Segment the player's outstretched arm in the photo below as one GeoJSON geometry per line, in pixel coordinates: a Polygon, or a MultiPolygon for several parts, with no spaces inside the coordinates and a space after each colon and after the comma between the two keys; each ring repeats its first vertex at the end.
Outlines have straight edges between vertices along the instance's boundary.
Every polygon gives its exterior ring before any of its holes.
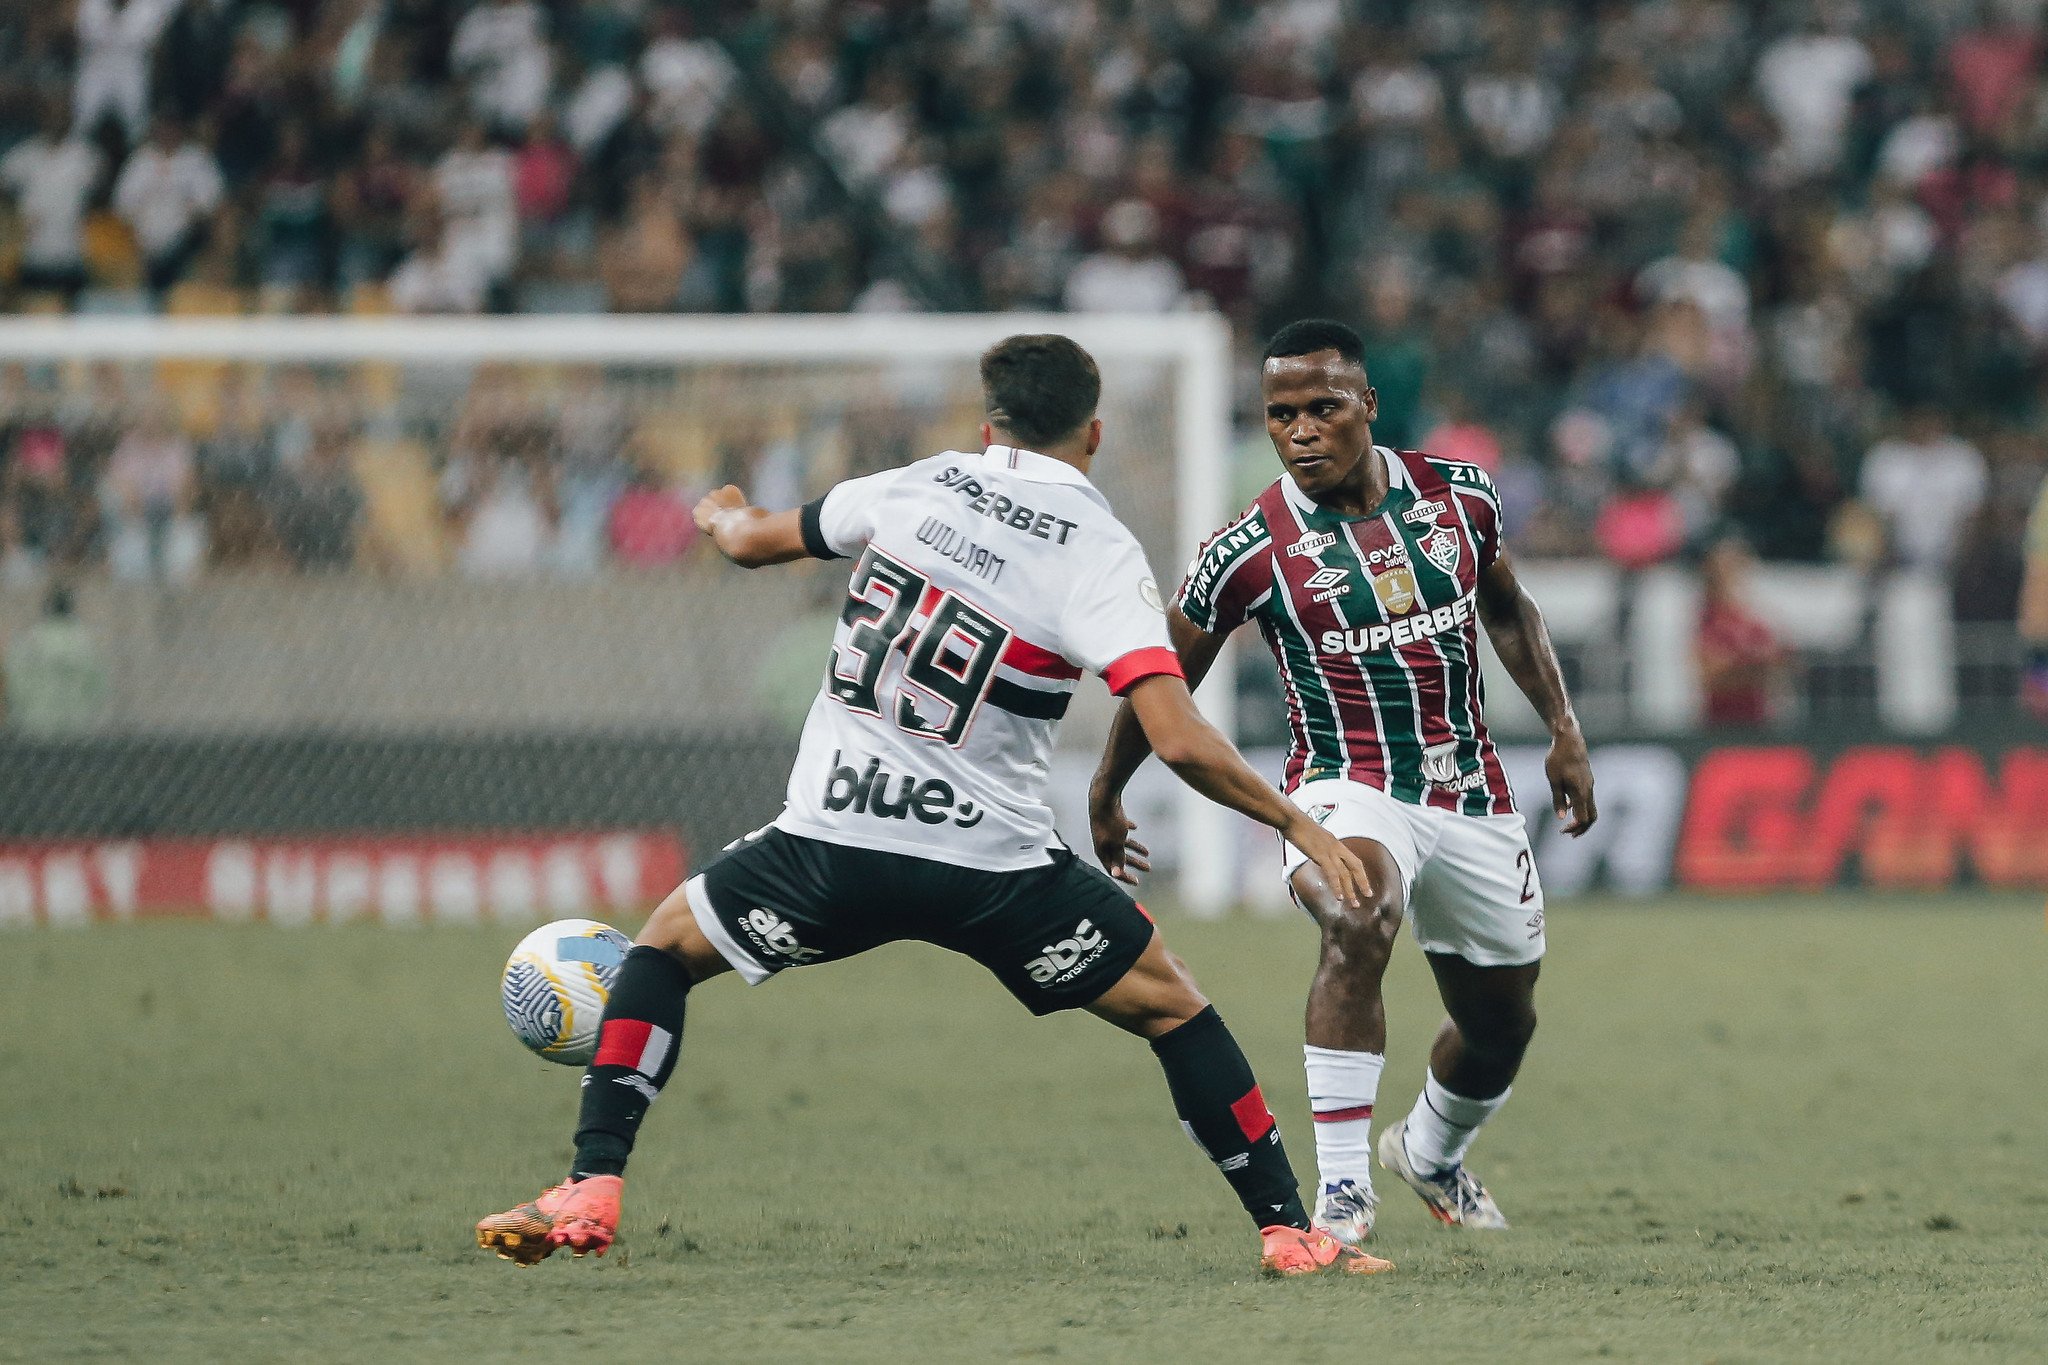
{"type": "Polygon", "coordinates": [[[1359,906],[1370,891],[1366,869],[1353,853],[1251,769],[1229,740],[1199,712],[1183,678],[1154,674],[1131,687],[1127,704],[1155,754],[1181,778],[1203,796],[1272,827],[1317,865],[1330,887],[1348,905],[1359,906]]]}
{"type": "MultiPolygon", "coordinates": [[[[1090,785],[1091,830],[1099,860],[1113,878],[1135,885],[1138,873],[1149,871],[1148,848],[1131,837],[1135,827],[1124,813],[1121,796],[1129,779],[1154,751],[1128,697],[1119,706],[1112,721],[1105,750],[1090,785]]],[[[1200,630],[1174,605],[1166,610],[1169,634],[1191,691],[1207,676],[1227,637],[1200,630]]]]}
{"type": "Polygon", "coordinates": [[[1555,812],[1568,834],[1575,837],[1587,831],[1597,819],[1590,760],[1541,611],[1515,575],[1508,554],[1503,550],[1480,577],[1477,596],[1479,615],[1505,668],[1548,727],[1553,741],[1545,764],[1555,812]]]}
{"type": "Polygon", "coordinates": [[[694,508],[695,523],[730,561],[749,569],[811,557],[802,531],[801,512],[794,510],[772,513],[749,504],[740,489],[730,484],[706,495],[694,508]]]}

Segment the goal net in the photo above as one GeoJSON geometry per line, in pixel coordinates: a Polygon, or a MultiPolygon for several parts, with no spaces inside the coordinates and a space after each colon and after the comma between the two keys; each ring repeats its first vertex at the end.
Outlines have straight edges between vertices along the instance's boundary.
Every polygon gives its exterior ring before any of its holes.
{"type": "MultiPolygon", "coordinates": [[[[993,317],[324,319],[16,319],[0,323],[0,641],[8,653],[8,726],[0,734],[0,918],[131,911],[182,896],[270,916],[527,912],[631,907],[675,862],[669,845],[630,842],[671,831],[691,864],[773,816],[843,591],[844,565],[743,574],[696,540],[688,512],[699,493],[730,481],[766,507],[792,507],[839,481],[950,448],[977,449],[979,352],[1016,331],[1063,331],[1091,350],[1103,368],[1105,443],[1095,479],[1170,587],[1200,539],[1227,516],[1228,330],[1218,318],[993,317]],[[188,847],[186,874],[131,866],[160,845],[188,847]]],[[[1239,822],[1155,780],[1138,794],[1140,815],[1185,908],[1210,913],[1236,900],[1239,822]]],[[[1064,834],[1084,843],[1083,790],[1111,708],[1099,685],[1065,724],[1054,784],[1064,834]]],[[[1228,731],[1233,698],[1221,684],[1205,689],[1204,706],[1228,731]]]]}

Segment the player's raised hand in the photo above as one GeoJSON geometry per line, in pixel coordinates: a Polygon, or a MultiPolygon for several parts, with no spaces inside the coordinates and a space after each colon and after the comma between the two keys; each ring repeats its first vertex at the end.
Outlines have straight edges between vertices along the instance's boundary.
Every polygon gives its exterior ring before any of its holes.
{"type": "Polygon", "coordinates": [[[1371,878],[1363,863],[1341,840],[1305,816],[1285,831],[1285,838],[1316,865],[1327,887],[1346,908],[1359,909],[1372,894],[1371,878]]]}
{"type": "Polygon", "coordinates": [[[1091,794],[1090,809],[1091,836],[1099,862],[1114,880],[1136,887],[1143,874],[1150,871],[1149,848],[1132,837],[1136,826],[1126,816],[1120,798],[1091,794]]]}
{"type": "Polygon", "coordinates": [[[1594,780],[1588,751],[1583,736],[1575,727],[1556,733],[1546,760],[1546,775],[1550,784],[1554,811],[1566,834],[1576,838],[1590,829],[1598,817],[1594,797],[1594,780]]]}
{"type": "Polygon", "coordinates": [[[722,513],[742,509],[748,505],[746,497],[737,486],[729,484],[706,494],[696,505],[694,511],[694,520],[700,531],[711,532],[716,518],[722,513]]]}

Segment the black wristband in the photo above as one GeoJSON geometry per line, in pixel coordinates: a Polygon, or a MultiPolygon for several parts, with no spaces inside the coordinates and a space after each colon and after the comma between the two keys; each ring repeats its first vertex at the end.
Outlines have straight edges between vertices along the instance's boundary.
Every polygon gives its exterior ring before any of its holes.
{"type": "Polygon", "coordinates": [[[800,527],[802,539],[807,553],[813,558],[827,560],[846,557],[835,552],[825,539],[822,528],[821,518],[825,495],[804,504],[800,510],[800,527]]]}

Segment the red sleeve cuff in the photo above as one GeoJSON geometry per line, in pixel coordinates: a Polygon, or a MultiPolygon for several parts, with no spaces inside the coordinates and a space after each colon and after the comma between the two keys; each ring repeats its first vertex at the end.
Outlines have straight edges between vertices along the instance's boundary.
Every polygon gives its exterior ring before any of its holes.
{"type": "Polygon", "coordinates": [[[1167,647],[1148,647],[1135,650],[1115,660],[1104,669],[1102,675],[1113,695],[1122,696],[1139,681],[1151,676],[1168,676],[1185,679],[1185,675],[1175,651],[1167,647]]]}

